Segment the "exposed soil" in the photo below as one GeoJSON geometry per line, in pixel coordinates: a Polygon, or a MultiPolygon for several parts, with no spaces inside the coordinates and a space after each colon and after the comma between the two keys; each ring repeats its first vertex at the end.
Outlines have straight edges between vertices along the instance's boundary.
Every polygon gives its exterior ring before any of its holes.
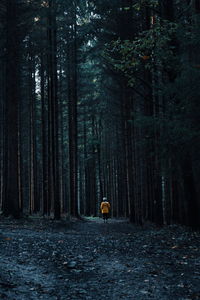
{"type": "Polygon", "coordinates": [[[121,299],[130,300],[160,299],[164,300],[179,299],[200,299],[200,234],[179,226],[171,226],[163,228],[157,228],[152,226],[138,227],[130,224],[125,220],[109,220],[108,224],[104,224],[101,219],[89,219],[85,221],[75,221],[70,222],[35,219],[18,220],[0,219],[0,299],[21,300],[31,300],[46,299],[50,300],[85,299],[111,299],[116,300],[121,299]]]}

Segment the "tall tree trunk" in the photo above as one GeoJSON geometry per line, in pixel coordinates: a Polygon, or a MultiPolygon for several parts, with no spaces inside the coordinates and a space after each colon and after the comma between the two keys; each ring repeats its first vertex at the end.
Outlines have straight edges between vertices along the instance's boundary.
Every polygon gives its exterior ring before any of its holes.
{"type": "Polygon", "coordinates": [[[77,45],[76,36],[76,1],[73,1],[71,13],[71,17],[72,21],[70,28],[69,37],[68,60],[68,64],[69,76],[68,89],[69,93],[68,98],[68,108],[69,130],[69,165],[70,171],[69,169],[70,177],[70,200],[71,214],[74,216],[78,216],[78,205],[77,188],[78,190],[77,183],[77,52],[76,47],[77,49],[76,43],[77,45]]]}
{"type": "Polygon", "coordinates": [[[5,113],[6,117],[5,118],[6,122],[5,127],[5,151],[6,155],[4,168],[5,166],[5,192],[3,202],[3,211],[5,215],[12,215],[15,217],[19,217],[20,213],[19,202],[19,184],[18,153],[18,115],[19,93],[19,50],[18,19],[18,14],[17,3],[12,0],[8,0],[6,3],[6,85],[5,106],[6,108],[5,113]]]}
{"type": "Polygon", "coordinates": [[[43,215],[45,215],[49,214],[48,199],[49,198],[48,193],[48,127],[48,115],[46,110],[45,83],[45,73],[44,56],[44,52],[43,54],[42,52],[41,57],[40,82],[41,82],[40,86],[41,94],[41,102],[42,110],[41,114],[42,122],[42,211],[43,215]]]}
{"type": "Polygon", "coordinates": [[[49,202],[54,212],[54,217],[59,220],[60,216],[60,189],[59,154],[59,150],[58,125],[58,107],[57,84],[57,45],[56,10],[56,4],[51,0],[49,0],[48,31],[49,50],[49,54],[48,67],[49,65],[48,74],[48,83],[49,117],[49,179],[49,202]]]}

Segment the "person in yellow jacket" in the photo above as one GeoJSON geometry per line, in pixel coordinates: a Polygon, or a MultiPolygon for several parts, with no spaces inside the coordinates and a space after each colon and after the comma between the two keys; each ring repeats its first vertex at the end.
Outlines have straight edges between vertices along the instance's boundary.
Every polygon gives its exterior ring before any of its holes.
{"type": "Polygon", "coordinates": [[[106,197],[103,197],[103,201],[102,201],[100,206],[102,215],[104,220],[104,223],[107,222],[108,216],[109,216],[110,208],[111,207],[109,202],[108,202],[106,197]]]}

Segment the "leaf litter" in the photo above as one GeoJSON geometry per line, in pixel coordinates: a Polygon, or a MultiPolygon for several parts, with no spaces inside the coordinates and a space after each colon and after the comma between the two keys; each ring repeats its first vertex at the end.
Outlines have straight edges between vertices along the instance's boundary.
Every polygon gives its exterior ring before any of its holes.
{"type": "Polygon", "coordinates": [[[111,299],[115,300],[122,299],[126,300],[131,299],[161,299],[165,300],[174,299],[187,300],[200,299],[200,234],[180,226],[171,226],[160,228],[152,226],[141,227],[130,224],[125,220],[109,220],[109,224],[103,224],[101,219],[93,219],[85,221],[73,220],[72,222],[58,221],[54,222],[42,219],[38,220],[14,220],[0,219],[0,299],[18,300],[37,299],[59,300],[76,299],[111,299]]]}

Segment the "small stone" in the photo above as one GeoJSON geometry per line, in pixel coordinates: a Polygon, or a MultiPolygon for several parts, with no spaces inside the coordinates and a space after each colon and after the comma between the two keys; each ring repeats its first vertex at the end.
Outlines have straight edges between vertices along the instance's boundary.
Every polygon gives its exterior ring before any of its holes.
{"type": "Polygon", "coordinates": [[[86,290],[82,289],[79,289],[78,293],[81,294],[87,294],[86,290]]]}
{"type": "Polygon", "coordinates": [[[77,273],[81,273],[83,271],[81,270],[73,270],[73,272],[77,273]]]}
{"type": "Polygon", "coordinates": [[[67,267],[71,269],[75,268],[77,264],[77,262],[75,261],[71,261],[67,263],[67,267]]]}

